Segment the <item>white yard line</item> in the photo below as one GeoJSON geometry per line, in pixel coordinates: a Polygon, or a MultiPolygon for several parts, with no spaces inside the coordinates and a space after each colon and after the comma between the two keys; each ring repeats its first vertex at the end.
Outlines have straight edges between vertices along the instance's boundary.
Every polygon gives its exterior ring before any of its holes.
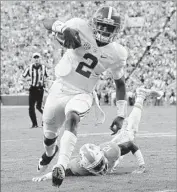
{"type": "MultiPolygon", "coordinates": [[[[5,157],[1,158],[1,162],[2,164],[5,163],[16,163],[20,161],[24,161],[37,160],[40,158],[36,156],[36,158],[34,155],[33,157],[25,158],[3,158],[5,157]]],[[[155,153],[156,154],[162,152],[160,153],[164,153],[164,151],[157,151],[159,150],[155,151],[149,150],[150,151],[146,151],[146,153],[154,154],[155,153]]],[[[167,151],[171,154],[174,154],[175,156],[176,152],[175,150],[169,150],[167,151]]],[[[72,158],[78,157],[76,156],[72,156],[72,158]]],[[[160,191],[153,191],[156,192],[162,192],[160,191]]]]}
{"type": "MultiPolygon", "coordinates": [[[[145,137],[175,137],[177,136],[173,134],[169,132],[170,133],[166,132],[168,133],[149,133],[143,134],[139,134],[136,136],[141,138],[145,137]]],[[[11,159],[7,158],[7,159],[3,157],[1,160],[2,163],[14,163],[18,161],[34,160],[36,159],[37,161],[38,157],[22,158],[20,159],[10,158],[11,159]]],[[[95,136],[106,135],[110,135],[110,133],[106,133],[108,132],[104,133],[90,133],[80,134],[77,136],[82,137],[95,136]]],[[[3,143],[8,142],[12,142],[25,141],[23,140],[28,141],[40,140],[38,139],[30,138],[32,139],[24,139],[8,140],[4,140],[0,141],[3,143]]],[[[158,153],[161,151],[146,151],[146,153],[158,153]]],[[[169,150],[169,152],[176,153],[175,151],[171,150],[169,150]]],[[[169,192],[167,191],[162,191],[163,192],[169,192]]],[[[161,191],[157,191],[157,192],[161,192],[161,191]]]]}
{"type": "MultiPolygon", "coordinates": [[[[165,132],[167,133],[147,133],[137,134],[137,137],[142,138],[146,137],[145,138],[161,137],[176,137],[176,134],[169,132],[165,132]]],[[[95,136],[100,136],[109,135],[112,133],[108,132],[105,132],[101,133],[88,133],[78,134],[78,137],[82,137],[95,136]]],[[[31,138],[27,139],[19,139],[5,140],[1,140],[2,143],[9,142],[27,141],[42,140],[40,139],[34,138],[31,138]]]]}
{"type": "MultiPolygon", "coordinates": [[[[1,159],[1,163],[17,163],[19,161],[24,161],[37,160],[40,158],[36,156],[32,156],[34,157],[26,158],[3,158],[1,159]]],[[[156,153],[156,154],[161,152],[164,153],[164,151],[155,151],[149,150],[151,151],[146,151],[146,153],[150,153],[151,154],[156,153]]],[[[176,154],[176,151],[172,150],[168,150],[168,151],[171,155],[172,153],[176,154]]],[[[71,157],[73,158],[78,157],[76,155],[74,156],[71,157]]],[[[162,191],[158,191],[156,192],[161,192],[162,191]]],[[[153,191],[155,192],[157,191],[153,191]]]]}
{"type": "Polygon", "coordinates": [[[153,192],[175,192],[177,190],[173,189],[168,189],[170,190],[164,190],[152,191],[153,192]]]}

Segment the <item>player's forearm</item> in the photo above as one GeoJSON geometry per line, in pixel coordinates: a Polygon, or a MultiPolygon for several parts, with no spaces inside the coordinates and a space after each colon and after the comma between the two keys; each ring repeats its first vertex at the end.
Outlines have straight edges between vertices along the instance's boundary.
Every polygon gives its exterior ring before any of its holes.
{"type": "Polygon", "coordinates": [[[117,80],[115,80],[116,90],[116,98],[117,102],[119,100],[126,100],[126,91],[125,78],[123,77],[117,80]]]}
{"type": "Polygon", "coordinates": [[[117,80],[115,80],[116,90],[116,105],[118,110],[117,111],[117,115],[124,118],[127,116],[127,108],[126,93],[126,88],[124,75],[123,77],[117,80]]]}

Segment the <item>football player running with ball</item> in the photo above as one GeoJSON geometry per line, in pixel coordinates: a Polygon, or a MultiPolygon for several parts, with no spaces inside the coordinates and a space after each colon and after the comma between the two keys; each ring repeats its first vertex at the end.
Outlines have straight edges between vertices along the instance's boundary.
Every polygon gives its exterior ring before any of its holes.
{"type": "Polygon", "coordinates": [[[79,18],[73,18],[63,23],[59,20],[47,19],[43,21],[45,28],[55,33],[55,36],[59,43],[67,49],[65,53],[55,68],[56,79],[51,88],[45,104],[43,116],[43,123],[44,145],[45,151],[39,160],[38,169],[39,172],[43,172],[58,151],[57,140],[59,129],[64,125],[65,130],[61,138],[59,154],[57,164],[53,167],[52,178],[52,182],[53,186],[59,187],[62,183],[65,176],[65,172],[76,144],[77,140],[77,131],[79,123],[82,119],[91,109],[94,99],[93,91],[101,73],[108,69],[111,70],[116,85],[117,113],[115,119],[110,127],[114,134],[120,129],[127,114],[126,90],[124,76],[124,68],[126,64],[127,57],[127,53],[126,49],[114,40],[120,29],[120,17],[113,7],[100,7],[94,15],[91,23],[79,18]]]}
{"type": "MultiPolygon", "coordinates": [[[[145,172],[145,164],[143,156],[140,150],[134,142],[134,138],[135,138],[138,131],[143,107],[143,103],[144,99],[148,96],[160,96],[159,92],[147,89],[142,88],[138,88],[136,92],[137,97],[132,111],[129,116],[125,120],[122,128],[119,133],[117,133],[111,141],[103,143],[98,146],[93,144],[85,144],[80,148],[78,157],[72,158],[66,170],[66,175],[69,176],[74,175],[78,176],[99,175],[104,175],[108,173],[111,173],[115,171],[121,156],[128,154],[130,151],[136,157],[139,167],[133,173],[141,174],[145,172]]],[[[39,182],[52,179],[52,171],[46,174],[32,179],[35,182],[39,182]]]]}

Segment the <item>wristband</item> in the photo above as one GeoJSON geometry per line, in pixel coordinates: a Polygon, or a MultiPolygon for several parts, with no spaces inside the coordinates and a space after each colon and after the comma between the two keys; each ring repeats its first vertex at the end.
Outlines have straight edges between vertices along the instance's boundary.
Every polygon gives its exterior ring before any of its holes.
{"type": "Polygon", "coordinates": [[[52,31],[56,32],[63,33],[63,32],[66,28],[66,25],[62,22],[58,20],[54,22],[52,26],[52,31]]]}
{"type": "Polygon", "coordinates": [[[117,116],[124,118],[126,118],[127,114],[127,101],[125,100],[118,100],[117,102],[116,100],[117,112],[117,116]]]}

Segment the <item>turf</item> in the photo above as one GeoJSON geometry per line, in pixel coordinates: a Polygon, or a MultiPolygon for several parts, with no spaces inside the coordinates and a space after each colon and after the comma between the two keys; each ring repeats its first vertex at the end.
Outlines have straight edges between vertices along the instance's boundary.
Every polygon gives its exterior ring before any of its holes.
{"type": "MultiPolygon", "coordinates": [[[[115,173],[104,176],[97,177],[93,176],[81,177],[67,177],[59,189],[52,187],[51,181],[47,181],[39,183],[35,183],[31,181],[32,177],[37,176],[36,168],[39,158],[43,152],[43,141],[42,128],[29,129],[31,124],[28,115],[28,109],[25,107],[15,108],[17,107],[2,107],[1,110],[1,192],[52,192],[56,191],[65,192],[148,192],[155,192],[159,191],[168,192],[172,192],[176,191],[176,108],[173,106],[166,106],[164,107],[145,107],[143,111],[142,120],[140,126],[139,133],[136,139],[136,142],[140,148],[144,156],[147,172],[140,175],[134,175],[130,173],[137,168],[136,160],[132,154],[126,155],[115,173]]],[[[109,127],[116,113],[116,109],[114,107],[104,106],[103,108],[106,113],[106,121],[103,125],[95,126],[95,113],[94,108],[90,113],[83,121],[79,129],[79,136],[77,145],[73,155],[75,155],[81,145],[88,142],[98,144],[111,139],[109,127]]],[[[56,157],[50,164],[49,171],[56,162],[56,157]]],[[[41,122],[41,118],[39,113],[38,117],[39,125],[41,122]]],[[[128,109],[131,111],[132,107],[128,109]]]]}

